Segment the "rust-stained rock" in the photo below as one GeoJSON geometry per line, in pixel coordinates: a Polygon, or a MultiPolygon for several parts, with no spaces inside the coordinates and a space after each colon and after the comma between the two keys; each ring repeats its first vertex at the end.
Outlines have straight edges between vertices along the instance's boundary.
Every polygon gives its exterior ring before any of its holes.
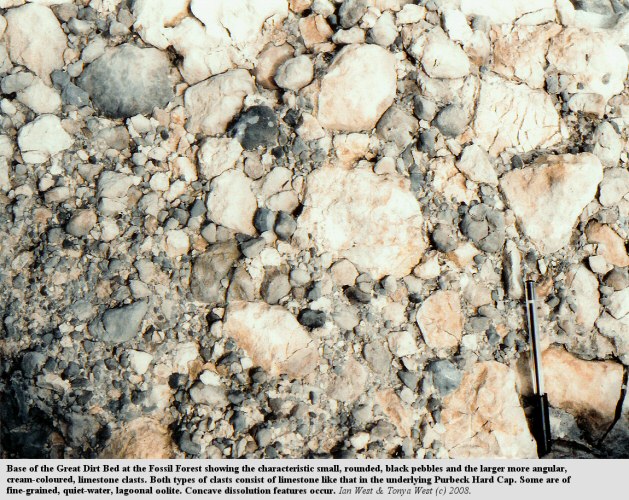
{"type": "Polygon", "coordinates": [[[377,392],[375,396],[376,403],[381,406],[382,410],[397,429],[400,436],[405,437],[410,436],[412,426],[414,422],[412,411],[406,404],[402,402],[393,389],[385,389],[377,392]]]}
{"type": "Polygon", "coordinates": [[[334,378],[329,388],[328,393],[329,397],[340,401],[349,403],[354,401],[364,392],[368,374],[367,369],[353,358],[349,358],[342,367],[339,374],[334,378]]]}
{"type": "Polygon", "coordinates": [[[621,364],[611,361],[587,361],[577,358],[560,347],[551,347],[543,353],[542,359],[545,381],[545,387],[551,406],[565,410],[575,416],[580,425],[586,429],[594,438],[600,438],[609,427],[614,420],[616,410],[620,396],[623,377],[623,369],[621,364]]]}
{"type": "Polygon", "coordinates": [[[536,444],[529,430],[528,424],[515,387],[515,373],[507,366],[494,361],[477,363],[470,372],[466,373],[458,389],[446,397],[443,402],[442,421],[446,430],[442,440],[451,458],[537,458],[536,444]]]}
{"type": "Polygon", "coordinates": [[[535,245],[542,254],[554,253],[568,244],[577,219],[587,204],[591,202],[603,177],[603,170],[600,161],[592,153],[582,153],[577,155],[568,154],[542,157],[530,166],[508,172],[501,180],[501,187],[506,196],[508,204],[515,214],[521,230],[535,245]]]}
{"type": "Polygon", "coordinates": [[[347,46],[340,51],[322,80],[319,104],[318,120],[324,128],[341,131],[358,132],[372,129],[386,110],[390,107],[394,100],[396,88],[396,65],[394,56],[385,49],[373,44],[353,44],[347,46]]]}
{"type": "Polygon", "coordinates": [[[464,319],[461,310],[460,298],[458,292],[448,291],[437,291],[424,301],[417,312],[417,323],[427,345],[432,348],[449,348],[457,346],[462,336],[464,319]]]}
{"type": "Polygon", "coordinates": [[[609,264],[620,267],[629,266],[629,256],[625,247],[625,241],[612,229],[607,225],[594,222],[587,226],[586,231],[588,242],[597,244],[597,253],[603,257],[609,264]]]}
{"type": "Polygon", "coordinates": [[[255,365],[260,366],[272,375],[286,374],[292,377],[302,377],[312,373],[318,365],[319,357],[316,343],[303,328],[294,316],[281,306],[270,306],[264,303],[242,302],[232,302],[227,309],[223,330],[225,334],[235,339],[239,346],[248,353],[255,365]]]}
{"type": "Polygon", "coordinates": [[[126,424],[114,431],[105,448],[98,458],[107,459],[164,459],[173,458],[175,447],[167,426],[152,418],[146,417],[141,417],[126,424]]]}
{"type": "Polygon", "coordinates": [[[422,257],[425,246],[423,239],[423,222],[420,207],[408,184],[407,180],[397,175],[377,175],[366,169],[347,170],[339,167],[330,167],[316,170],[308,176],[303,211],[298,221],[298,228],[294,236],[300,245],[306,245],[311,236],[315,245],[323,252],[330,252],[336,259],[345,258],[352,262],[360,271],[367,271],[377,278],[389,275],[400,277],[407,275],[422,257]]]}
{"type": "Polygon", "coordinates": [[[543,88],[545,83],[545,73],[547,65],[546,56],[551,39],[561,31],[561,25],[550,23],[539,26],[523,26],[517,25],[511,30],[504,34],[502,26],[495,26],[492,33],[496,39],[494,45],[494,71],[507,78],[514,78],[528,84],[532,88],[543,88]]]}

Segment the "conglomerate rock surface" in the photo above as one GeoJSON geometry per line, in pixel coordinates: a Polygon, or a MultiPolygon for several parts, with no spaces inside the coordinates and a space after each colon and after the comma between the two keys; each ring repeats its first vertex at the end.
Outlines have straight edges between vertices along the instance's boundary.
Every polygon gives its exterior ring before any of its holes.
{"type": "Polygon", "coordinates": [[[0,457],[107,458],[537,457],[531,426],[529,351],[523,305],[523,279],[536,279],[544,365],[557,457],[629,457],[629,398],[625,397],[629,359],[629,177],[627,147],[629,127],[628,48],[629,2],[558,0],[0,0],[0,457]]]}

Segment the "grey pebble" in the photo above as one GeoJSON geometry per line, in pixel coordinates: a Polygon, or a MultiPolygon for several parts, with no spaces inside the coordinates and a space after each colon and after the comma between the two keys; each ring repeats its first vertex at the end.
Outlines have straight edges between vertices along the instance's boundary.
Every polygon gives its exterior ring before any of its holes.
{"type": "Polygon", "coordinates": [[[325,325],[326,320],[326,316],[325,312],[309,309],[303,309],[298,316],[298,321],[303,325],[310,329],[319,328],[325,325]]]}
{"type": "Polygon", "coordinates": [[[421,375],[417,372],[413,372],[402,370],[398,371],[398,376],[404,385],[413,391],[416,391],[418,383],[421,375]]]}
{"type": "Polygon", "coordinates": [[[41,369],[46,361],[46,356],[42,353],[31,351],[24,354],[21,363],[21,369],[25,376],[29,377],[33,377],[38,374],[41,369]]]}
{"type": "Polygon", "coordinates": [[[245,150],[254,150],[260,147],[270,147],[276,145],[278,140],[278,122],[274,111],[269,106],[259,105],[247,109],[239,116],[230,130],[230,135],[238,140],[245,150]]]}
{"type": "Polygon", "coordinates": [[[415,96],[413,100],[414,110],[415,115],[418,119],[428,121],[432,121],[435,116],[437,111],[437,107],[435,103],[422,96],[415,96]]]}
{"type": "Polygon", "coordinates": [[[294,218],[289,214],[285,212],[280,211],[277,216],[274,228],[275,232],[280,239],[286,241],[290,240],[295,231],[297,227],[297,224],[294,218]]]}
{"type": "Polygon", "coordinates": [[[130,340],[136,337],[140,332],[141,323],[148,309],[148,303],[143,301],[113,309],[107,310],[102,316],[102,326],[100,321],[93,322],[91,327],[93,335],[103,341],[114,343],[122,343],[130,340]]]}
{"type": "Polygon", "coordinates": [[[429,365],[428,370],[432,373],[433,383],[434,387],[438,390],[441,395],[444,396],[452,392],[459,386],[462,379],[462,374],[458,368],[450,360],[440,360],[434,362],[429,365]]]}
{"type": "Polygon", "coordinates": [[[266,245],[266,241],[262,238],[253,238],[240,243],[240,249],[243,255],[248,258],[253,258],[259,255],[266,245]]]}
{"type": "Polygon", "coordinates": [[[261,294],[265,301],[269,304],[276,304],[284,297],[290,293],[291,287],[287,274],[277,273],[266,278],[262,285],[261,294]]]}
{"type": "Polygon", "coordinates": [[[431,236],[432,241],[436,249],[445,253],[452,251],[457,248],[457,239],[453,228],[443,224],[437,224],[431,236]]]}
{"type": "Polygon", "coordinates": [[[469,117],[465,110],[461,105],[451,104],[439,111],[433,122],[434,125],[440,130],[442,134],[448,137],[455,137],[461,134],[465,129],[469,120],[469,117]]]}
{"type": "Polygon", "coordinates": [[[61,96],[62,98],[62,102],[65,104],[81,107],[89,105],[89,101],[90,97],[87,92],[76,85],[72,83],[68,83],[68,84],[64,86],[61,96]]]}
{"type": "Polygon", "coordinates": [[[264,208],[259,208],[256,212],[254,218],[254,225],[257,230],[261,233],[272,230],[274,227],[277,215],[277,213],[268,209],[264,208]]]}

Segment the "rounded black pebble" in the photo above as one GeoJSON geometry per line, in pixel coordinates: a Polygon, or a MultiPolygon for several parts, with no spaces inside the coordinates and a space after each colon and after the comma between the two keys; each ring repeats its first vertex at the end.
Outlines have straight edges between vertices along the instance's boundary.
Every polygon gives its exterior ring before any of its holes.
{"type": "Polygon", "coordinates": [[[233,125],[230,130],[230,135],[238,140],[245,150],[254,150],[260,147],[271,147],[277,145],[278,137],[278,120],[273,110],[269,106],[258,105],[247,109],[241,114],[233,125]]]}
{"type": "Polygon", "coordinates": [[[307,327],[312,329],[321,327],[325,325],[326,320],[326,316],[325,312],[308,309],[303,309],[300,313],[298,317],[298,321],[303,325],[307,327]]]}

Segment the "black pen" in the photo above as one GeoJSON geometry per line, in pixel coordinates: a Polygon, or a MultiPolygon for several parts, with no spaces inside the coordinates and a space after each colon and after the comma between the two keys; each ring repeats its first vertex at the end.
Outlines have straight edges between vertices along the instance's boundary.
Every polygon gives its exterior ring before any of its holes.
{"type": "Polygon", "coordinates": [[[531,280],[527,280],[525,284],[525,294],[528,332],[531,344],[533,364],[533,376],[535,408],[533,430],[534,436],[537,442],[538,454],[541,457],[547,454],[551,448],[551,437],[549,413],[549,407],[547,395],[544,390],[541,357],[541,349],[538,332],[537,322],[536,305],[535,282],[531,280]]]}

